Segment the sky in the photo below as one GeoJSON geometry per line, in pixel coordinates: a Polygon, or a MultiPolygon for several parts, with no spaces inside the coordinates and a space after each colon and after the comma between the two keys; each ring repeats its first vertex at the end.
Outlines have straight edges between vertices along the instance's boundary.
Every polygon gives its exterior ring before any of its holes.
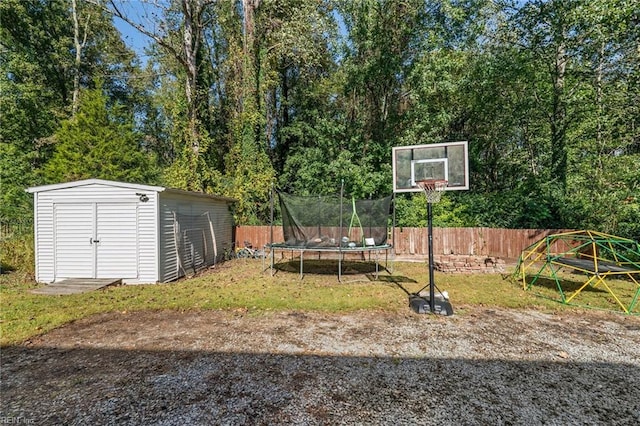
{"type": "Polygon", "coordinates": [[[144,49],[148,44],[150,40],[147,36],[144,35],[127,23],[118,18],[114,17],[113,19],[115,27],[119,30],[122,36],[123,41],[132,49],[137,53],[142,61],[144,54],[144,49]]]}
{"type": "Polygon", "coordinates": [[[140,54],[144,54],[144,48],[148,43],[150,39],[146,36],[142,34],[136,29],[127,23],[122,20],[118,18],[114,17],[113,20],[116,27],[120,32],[125,43],[135,51],[140,54]]]}
{"type": "MultiPolygon", "coordinates": [[[[150,2],[142,0],[120,0],[115,2],[124,15],[135,22],[151,28],[150,21],[151,17],[160,16],[159,8],[150,2]]],[[[145,47],[149,45],[151,41],[149,37],[143,34],[126,22],[119,18],[114,16],[113,20],[115,27],[121,32],[123,41],[132,49],[136,52],[143,64],[146,62],[146,56],[144,52],[145,47]]],[[[154,24],[158,24],[157,20],[154,24]]]]}

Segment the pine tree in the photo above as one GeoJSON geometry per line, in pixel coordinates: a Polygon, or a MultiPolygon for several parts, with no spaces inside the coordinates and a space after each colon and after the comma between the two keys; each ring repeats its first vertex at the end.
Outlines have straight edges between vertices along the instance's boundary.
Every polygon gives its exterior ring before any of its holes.
{"type": "Polygon", "coordinates": [[[45,175],[49,181],[56,182],[95,178],[141,183],[151,183],[157,174],[154,158],[141,151],[139,145],[140,136],[133,130],[132,117],[126,117],[119,106],[108,107],[106,98],[99,89],[82,91],[80,106],[76,116],[62,122],[60,129],[55,133],[56,145],[55,153],[45,169],[45,175]]]}

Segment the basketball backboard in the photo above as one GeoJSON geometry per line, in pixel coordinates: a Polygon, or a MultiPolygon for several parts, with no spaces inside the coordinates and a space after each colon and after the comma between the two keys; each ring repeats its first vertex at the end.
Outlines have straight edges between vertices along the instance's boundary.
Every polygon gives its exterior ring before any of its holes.
{"type": "Polygon", "coordinates": [[[469,190],[468,141],[460,142],[454,142],[394,147],[392,153],[394,188],[394,192],[418,192],[422,190],[415,182],[428,179],[445,180],[449,183],[445,190],[469,190]]]}

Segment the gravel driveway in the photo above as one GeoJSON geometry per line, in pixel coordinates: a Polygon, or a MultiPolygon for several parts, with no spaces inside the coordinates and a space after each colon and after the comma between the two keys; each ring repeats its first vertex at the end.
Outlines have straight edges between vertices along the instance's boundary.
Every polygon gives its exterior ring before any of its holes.
{"type": "Polygon", "coordinates": [[[3,348],[0,419],[3,423],[28,424],[262,425],[281,424],[318,425],[344,424],[425,425],[575,424],[640,425],[640,318],[594,312],[547,314],[542,312],[461,307],[454,317],[366,312],[338,314],[288,312],[265,314],[237,311],[114,313],[95,316],[69,325],[19,346],[3,348]]]}

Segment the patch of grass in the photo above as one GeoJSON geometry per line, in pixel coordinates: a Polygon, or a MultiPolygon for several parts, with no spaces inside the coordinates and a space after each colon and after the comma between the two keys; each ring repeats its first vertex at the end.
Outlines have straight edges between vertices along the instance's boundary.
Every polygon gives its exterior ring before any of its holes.
{"type": "MultiPolygon", "coordinates": [[[[590,276],[579,273],[564,270],[557,273],[560,285],[550,277],[540,276],[531,287],[531,292],[535,295],[562,303],[562,297],[561,290],[569,304],[589,309],[608,310],[621,312],[632,304],[638,288],[635,283],[627,279],[617,279],[609,276],[603,283],[593,279],[590,285],[584,286],[590,276]]],[[[638,301],[631,312],[633,314],[640,314],[640,301],[638,301]]],[[[527,276],[527,283],[533,282],[535,276],[527,276]]]]}
{"type": "MultiPolygon", "coordinates": [[[[262,262],[250,259],[238,259],[220,265],[195,277],[165,284],[111,287],[106,289],[77,295],[51,296],[31,294],[28,290],[38,286],[27,273],[15,273],[0,275],[0,300],[2,308],[0,319],[0,344],[4,346],[21,342],[67,323],[99,313],[112,312],[132,312],[146,310],[175,310],[186,311],[219,309],[232,310],[239,309],[258,316],[269,311],[293,310],[298,311],[346,312],[360,310],[395,312],[409,312],[407,293],[417,292],[428,283],[428,269],[425,263],[396,263],[394,273],[391,277],[382,274],[379,282],[367,279],[372,271],[359,272],[343,276],[343,283],[338,281],[335,268],[325,273],[308,273],[300,280],[298,271],[287,272],[280,270],[273,277],[262,271],[262,262]],[[354,283],[355,277],[363,280],[354,283]]],[[[564,309],[562,305],[536,296],[531,292],[526,292],[518,285],[498,274],[456,275],[436,273],[436,284],[440,290],[447,290],[457,314],[464,314],[464,307],[471,305],[517,308],[564,309]]]]}

